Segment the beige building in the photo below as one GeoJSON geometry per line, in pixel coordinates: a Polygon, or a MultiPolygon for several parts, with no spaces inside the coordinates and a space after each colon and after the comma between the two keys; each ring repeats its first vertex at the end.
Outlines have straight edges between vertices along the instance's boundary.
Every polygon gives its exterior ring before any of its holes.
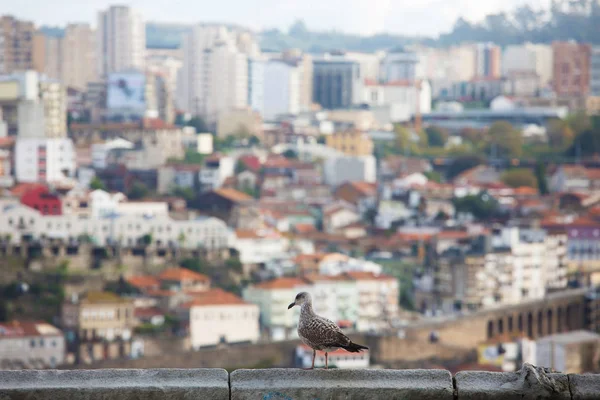
{"type": "Polygon", "coordinates": [[[8,74],[16,71],[20,71],[34,68],[34,63],[36,56],[34,53],[34,36],[35,30],[33,22],[19,20],[9,15],[0,16],[0,74],[8,74]]]}
{"type": "Polygon", "coordinates": [[[595,115],[600,115],[600,96],[588,96],[586,100],[586,110],[588,114],[595,115]]]}
{"type": "Polygon", "coordinates": [[[239,135],[256,136],[261,139],[263,135],[262,126],[262,119],[260,114],[250,109],[243,108],[221,113],[217,123],[217,137],[222,138],[232,135],[239,135]]]}
{"type": "Polygon", "coordinates": [[[353,130],[351,131],[341,132],[335,133],[326,137],[326,145],[348,155],[355,156],[365,156],[373,154],[374,146],[373,142],[367,133],[360,132],[360,131],[353,130]]]}
{"type": "Polygon", "coordinates": [[[67,136],[67,95],[65,86],[61,83],[54,81],[42,81],[39,85],[41,99],[44,109],[45,136],[49,138],[63,138],[67,136]]]}
{"type": "Polygon", "coordinates": [[[253,343],[258,341],[260,335],[259,324],[259,309],[257,305],[248,303],[232,293],[226,292],[221,289],[213,289],[198,296],[192,301],[182,304],[179,308],[179,313],[183,319],[189,321],[189,333],[191,346],[195,349],[207,346],[213,346],[223,343],[253,343]]]}
{"type": "Polygon", "coordinates": [[[45,322],[36,322],[14,320],[0,323],[0,370],[27,369],[36,369],[55,368],[65,362],[65,339],[61,330],[45,322]]]}
{"type": "Polygon", "coordinates": [[[61,42],[61,48],[62,64],[61,79],[65,86],[85,90],[88,83],[96,81],[98,77],[97,73],[96,32],[90,25],[81,23],[81,24],[68,24],[61,42]]]}
{"type": "Polygon", "coordinates": [[[82,341],[98,339],[103,339],[111,341],[117,338],[121,338],[128,341],[131,337],[132,331],[136,324],[134,316],[134,305],[133,300],[124,299],[112,293],[106,292],[89,292],[86,296],[77,301],[64,303],[62,311],[62,320],[63,326],[67,329],[75,330],[82,341]]]}
{"type": "Polygon", "coordinates": [[[36,54],[36,65],[34,66],[38,71],[50,79],[59,80],[63,79],[62,78],[63,56],[62,37],[49,36],[39,31],[34,34],[34,38],[36,54]]]}
{"type": "Polygon", "coordinates": [[[327,120],[337,123],[350,124],[356,129],[364,131],[377,128],[377,121],[373,112],[365,110],[346,110],[340,109],[340,110],[327,111],[327,120]]]}

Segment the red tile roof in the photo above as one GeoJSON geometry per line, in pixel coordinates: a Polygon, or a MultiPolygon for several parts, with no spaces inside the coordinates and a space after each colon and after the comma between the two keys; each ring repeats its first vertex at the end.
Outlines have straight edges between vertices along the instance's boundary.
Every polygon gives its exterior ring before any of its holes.
{"type": "Polygon", "coordinates": [[[227,199],[233,202],[247,202],[253,200],[253,198],[245,193],[239,191],[232,188],[223,188],[213,191],[218,195],[227,199]]]}
{"type": "Polygon", "coordinates": [[[273,280],[264,282],[254,285],[254,288],[263,289],[271,289],[269,290],[278,289],[292,289],[296,287],[306,285],[307,283],[306,281],[300,278],[288,277],[283,277],[281,278],[277,278],[273,280]]]}
{"type": "Polygon", "coordinates": [[[134,316],[137,318],[150,318],[156,316],[162,316],[165,314],[163,311],[156,307],[147,307],[145,308],[136,308],[134,311],[134,316]]]}
{"type": "Polygon", "coordinates": [[[249,304],[239,297],[233,293],[227,292],[219,288],[215,288],[208,291],[197,294],[192,301],[185,303],[180,306],[183,308],[188,308],[200,306],[232,305],[247,305],[249,304]]]}
{"type": "Polygon", "coordinates": [[[13,195],[19,197],[23,196],[23,195],[31,190],[36,189],[42,189],[42,188],[47,190],[48,188],[46,185],[37,183],[20,183],[15,186],[10,190],[13,195]]]}
{"type": "Polygon", "coordinates": [[[127,282],[137,288],[142,290],[147,289],[156,288],[160,286],[160,281],[156,278],[152,276],[141,275],[137,276],[133,276],[126,279],[127,282]]]}
{"type": "Polygon", "coordinates": [[[62,332],[54,326],[42,321],[27,321],[14,320],[0,323],[0,337],[21,337],[44,336],[62,336],[62,332]]]}
{"type": "Polygon", "coordinates": [[[351,278],[351,279],[356,280],[388,280],[393,281],[397,279],[392,276],[383,274],[378,275],[372,272],[353,271],[355,272],[348,272],[345,274],[351,278]]]}
{"type": "Polygon", "coordinates": [[[253,171],[257,171],[260,169],[261,165],[259,158],[255,156],[250,155],[246,155],[239,158],[239,161],[244,163],[249,170],[253,171]]]}
{"type": "Polygon", "coordinates": [[[168,268],[160,273],[158,277],[159,280],[176,281],[190,280],[195,281],[201,281],[205,282],[210,283],[210,279],[208,276],[183,268],[168,268]]]}
{"type": "Polygon", "coordinates": [[[377,186],[375,183],[365,182],[351,182],[350,184],[359,191],[368,196],[370,195],[374,195],[375,194],[377,190],[377,186]]]}

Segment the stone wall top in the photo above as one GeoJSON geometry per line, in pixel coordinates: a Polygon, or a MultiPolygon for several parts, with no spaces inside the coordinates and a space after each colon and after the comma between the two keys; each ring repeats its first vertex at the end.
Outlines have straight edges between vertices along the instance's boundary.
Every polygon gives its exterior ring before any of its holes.
{"type": "Polygon", "coordinates": [[[310,371],[288,369],[237,370],[229,374],[224,369],[168,369],[126,370],[120,369],[88,370],[0,371],[0,400],[22,399],[53,400],[102,399],[128,400],[139,399],[233,399],[237,400],[254,399],[278,400],[351,399],[486,399],[600,399],[600,375],[570,375],[553,373],[527,364],[520,371],[513,373],[497,373],[473,371],[460,372],[453,378],[448,370],[357,370],[321,369],[310,371]]]}

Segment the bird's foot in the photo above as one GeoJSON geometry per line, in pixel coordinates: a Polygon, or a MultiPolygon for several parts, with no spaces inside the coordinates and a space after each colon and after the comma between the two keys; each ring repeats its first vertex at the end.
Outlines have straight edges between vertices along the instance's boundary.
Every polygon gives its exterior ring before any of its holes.
{"type": "Polygon", "coordinates": [[[302,368],[302,370],[312,370],[315,368],[302,368]]]}

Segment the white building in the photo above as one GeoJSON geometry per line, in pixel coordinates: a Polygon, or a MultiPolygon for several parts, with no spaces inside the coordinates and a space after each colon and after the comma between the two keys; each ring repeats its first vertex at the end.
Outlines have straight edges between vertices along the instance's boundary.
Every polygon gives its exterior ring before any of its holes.
{"type": "MultiPolygon", "coordinates": [[[[334,366],[340,369],[362,369],[370,367],[370,355],[369,350],[363,350],[359,353],[350,353],[343,349],[339,349],[328,353],[328,364],[330,367],[334,366]]],[[[313,350],[305,345],[299,345],[296,349],[296,367],[303,368],[310,368],[312,365],[313,350]]],[[[320,367],[325,366],[325,353],[321,351],[318,351],[315,359],[315,367],[320,367]]]]}
{"type": "Polygon", "coordinates": [[[203,26],[197,25],[184,37],[183,48],[184,60],[178,84],[181,89],[183,109],[195,115],[201,115],[210,123],[214,123],[221,112],[226,112],[232,109],[245,107],[248,103],[248,56],[245,51],[252,48],[248,43],[248,36],[229,29],[224,26],[203,26]]]}
{"type": "Polygon", "coordinates": [[[99,76],[104,77],[113,72],[119,72],[129,69],[135,69],[144,70],[145,66],[145,25],[139,12],[127,6],[111,6],[108,10],[99,12],[98,17],[98,27],[97,32],[98,36],[98,56],[97,56],[99,76]]]}
{"type": "Polygon", "coordinates": [[[329,185],[335,187],[346,182],[375,182],[377,173],[376,166],[376,161],[374,155],[357,157],[351,156],[343,156],[331,157],[325,161],[324,172],[325,182],[329,185]]]}
{"type": "Polygon", "coordinates": [[[350,272],[358,272],[371,273],[376,275],[380,275],[382,271],[382,267],[378,264],[370,261],[354,258],[341,254],[332,254],[324,257],[319,266],[319,273],[328,276],[335,276],[350,272]]]}
{"type": "Polygon", "coordinates": [[[61,182],[66,180],[75,176],[75,154],[72,139],[61,139],[57,138],[49,139],[25,138],[18,138],[16,142],[15,151],[15,166],[16,178],[18,182],[61,182]]]}
{"type": "Polygon", "coordinates": [[[526,43],[519,45],[508,45],[505,49],[502,56],[502,69],[503,75],[507,76],[514,73],[533,72],[538,75],[542,88],[551,82],[553,74],[553,53],[551,45],[526,43]]]}
{"type": "Polygon", "coordinates": [[[304,291],[309,287],[309,283],[303,279],[285,277],[247,287],[243,293],[243,298],[248,302],[258,305],[260,312],[260,317],[261,327],[270,338],[271,340],[278,341],[298,338],[296,329],[300,311],[300,307],[295,307],[290,310],[287,308],[290,303],[294,301],[295,297],[299,292],[304,291]]]}
{"type": "Polygon", "coordinates": [[[102,169],[106,168],[108,164],[107,162],[110,151],[120,149],[126,150],[128,149],[130,150],[134,148],[134,144],[131,142],[121,138],[118,138],[113,140],[107,141],[103,143],[95,143],[91,145],[92,166],[98,169],[102,169]]]}
{"type": "Polygon", "coordinates": [[[259,264],[267,262],[271,260],[289,258],[288,252],[289,244],[289,240],[277,232],[262,230],[255,231],[239,230],[235,232],[235,238],[231,246],[239,252],[239,257],[242,264],[259,264]]]}
{"type": "Polygon", "coordinates": [[[235,159],[229,156],[216,156],[206,160],[203,167],[200,172],[199,177],[200,184],[203,190],[212,190],[219,189],[223,184],[226,179],[234,175],[235,169],[235,159]]]}
{"type": "Polygon", "coordinates": [[[5,207],[0,214],[0,235],[10,235],[12,241],[19,244],[24,237],[40,238],[75,239],[85,236],[89,237],[95,244],[101,246],[111,243],[117,243],[123,246],[131,246],[144,244],[145,237],[151,239],[149,245],[164,246],[180,246],[186,248],[224,249],[229,247],[229,232],[224,221],[214,218],[202,217],[186,220],[175,220],[166,215],[159,215],[151,217],[132,215],[115,216],[100,218],[84,218],[80,215],[45,216],[33,209],[20,205],[10,205],[5,207]]]}
{"type": "Polygon", "coordinates": [[[361,78],[375,81],[379,81],[380,77],[381,62],[385,54],[381,52],[373,53],[347,52],[344,55],[345,58],[356,62],[360,65],[360,70],[361,78]]]}
{"type": "Polygon", "coordinates": [[[565,288],[567,284],[565,256],[566,250],[566,238],[559,236],[551,236],[540,230],[512,228],[505,228],[492,237],[492,246],[494,250],[486,254],[484,267],[476,273],[476,278],[479,295],[484,306],[490,306],[500,304],[516,304],[522,301],[544,298],[550,288],[565,288]]]}
{"type": "Polygon", "coordinates": [[[252,60],[250,64],[251,70],[249,76],[249,94],[250,106],[261,114],[267,120],[272,119],[279,115],[285,115],[289,114],[296,115],[300,112],[301,102],[301,71],[299,67],[295,62],[276,59],[265,61],[252,60]]]}
{"type": "Polygon", "coordinates": [[[260,335],[259,324],[259,307],[254,304],[247,303],[237,296],[219,289],[213,289],[195,296],[194,300],[179,306],[179,312],[182,317],[189,322],[189,334],[191,347],[196,350],[203,347],[227,343],[253,343],[258,341],[260,335]]]}
{"type": "Polygon", "coordinates": [[[417,54],[402,48],[398,48],[387,53],[381,63],[381,80],[386,83],[402,81],[414,81],[416,78],[416,67],[419,60],[417,54]]]}
{"type": "Polygon", "coordinates": [[[3,369],[36,369],[55,368],[64,363],[66,353],[65,338],[62,332],[57,328],[44,322],[16,321],[0,322],[0,364],[3,369]]]}
{"type": "Polygon", "coordinates": [[[393,277],[369,272],[348,272],[347,275],[356,282],[356,291],[358,294],[358,313],[356,327],[357,331],[377,331],[385,328],[389,328],[392,323],[397,317],[398,313],[399,290],[399,284],[397,279],[393,277]]]}
{"type": "Polygon", "coordinates": [[[432,96],[431,85],[426,81],[419,82],[411,81],[401,81],[384,84],[371,81],[366,81],[363,90],[363,94],[362,103],[370,105],[372,110],[378,118],[378,122],[382,125],[391,122],[398,122],[409,121],[419,110],[422,114],[431,112],[432,96]],[[386,108],[387,118],[381,119],[379,108],[386,108]]]}

